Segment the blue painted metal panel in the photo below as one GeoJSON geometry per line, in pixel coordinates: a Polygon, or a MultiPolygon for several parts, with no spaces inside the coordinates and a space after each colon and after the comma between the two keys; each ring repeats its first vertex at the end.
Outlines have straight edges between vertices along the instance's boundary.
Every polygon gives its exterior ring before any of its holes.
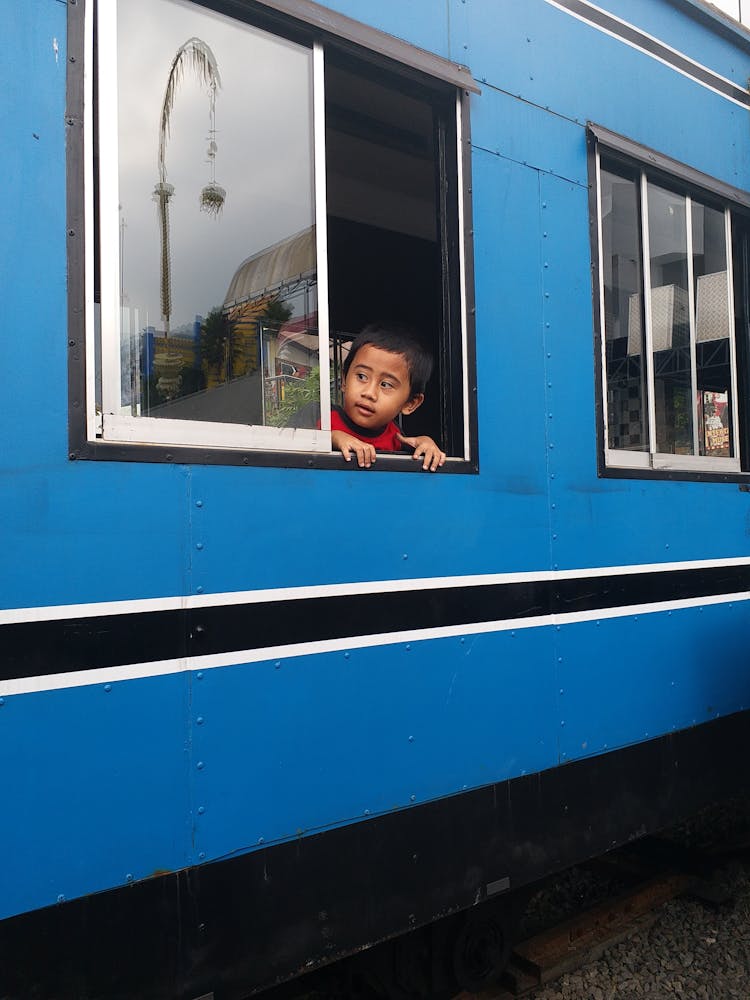
{"type": "Polygon", "coordinates": [[[4,860],[0,881],[0,917],[118,885],[184,866],[193,861],[188,777],[190,747],[186,737],[189,700],[188,680],[184,674],[154,679],[6,697],[0,709],[0,752],[3,762],[3,820],[0,849],[4,860]]]}
{"type": "Polygon", "coordinates": [[[428,800],[485,783],[550,767],[557,762],[551,635],[547,629],[419,642],[259,663],[207,672],[195,683],[193,708],[205,721],[195,731],[194,756],[205,764],[196,778],[196,802],[206,807],[197,824],[196,847],[210,858],[428,800]]]}
{"type": "Polygon", "coordinates": [[[5,0],[2,5],[3,36],[14,41],[0,64],[0,90],[3,95],[0,117],[6,148],[3,154],[3,183],[9,195],[4,199],[0,256],[0,284],[3,308],[3,357],[4,385],[0,397],[0,424],[3,430],[4,461],[16,468],[29,462],[28,438],[43,426],[44,432],[34,444],[39,451],[67,453],[66,337],[64,332],[67,319],[65,289],[66,263],[64,125],[66,65],[65,49],[66,11],[64,4],[35,1],[21,5],[5,0]]]}
{"type": "MultiPolygon", "coordinates": [[[[746,29],[738,27],[734,38],[727,37],[719,31],[707,31],[705,23],[700,20],[686,15],[690,8],[705,8],[701,13],[712,13],[705,10],[706,5],[688,0],[683,9],[665,0],[607,0],[606,9],[627,22],[668,43],[694,60],[733,81],[744,88],[747,82],[748,68],[749,42],[746,29]]],[[[721,14],[717,12],[716,16],[721,19],[721,14]]]]}
{"type": "Polygon", "coordinates": [[[710,606],[573,625],[558,632],[559,704],[561,760],[566,761],[603,752],[736,712],[750,705],[750,672],[747,668],[747,637],[750,624],[750,610],[746,601],[731,605],[710,606]]]}
{"type": "MultiPolygon", "coordinates": [[[[64,116],[65,4],[4,1],[2,18],[15,55],[0,64],[7,179],[25,196],[6,200],[0,278],[5,318],[5,385],[0,401],[4,560],[0,606],[12,607],[275,587],[736,555],[748,551],[748,499],[730,484],[598,480],[584,121],[592,119],[731,182],[748,187],[747,113],[668,68],[537,0],[526,3],[336,0],[331,7],[472,67],[484,90],[473,99],[473,175],[480,473],[479,477],[374,475],[356,472],[68,462],[67,457],[64,116]],[[696,140],[710,126],[711,143],[696,140]]],[[[2,852],[23,874],[0,891],[8,914],[138,878],[227,853],[417,803],[670,731],[749,704],[742,643],[748,612],[744,605],[466,639],[449,639],[284,660],[208,671],[193,685],[182,676],[13,697],[0,710],[0,741],[9,767],[3,791],[13,821],[4,825],[2,852]]],[[[705,62],[741,83],[750,73],[749,56],[651,0],[609,0],[609,7],[689,52],[705,44],[705,62]]]]}
{"type": "MultiPolygon", "coordinates": [[[[461,35],[471,71],[483,84],[575,122],[596,121],[706,172],[742,187],[750,186],[749,166],[741,154],[747,112],[653,58],[539,0],[523,4],[496,5],[492,0],[472,0],[471,4],[459,5],[465,10],[461,35]],[[714,140],[708,144],[698,138],[708,128],[714,140]]],[[[750,75],[750,57],[737,51],[735,62],[742,65],[741,80],[750,75]]]]}
{"type": "Polygon", "coordinates": [[[23,607],[179,595],[188,591],[191,554],[188,548],[188,471],[184,468],[157,465],[142,467],[126,463],[72,463],[67,460],[67,443],[62,444],[55,461],[30,462],[36,443],[27,439],[28,462],[3,484],[6,565],[13,570],[0,577],[0,607],[23,607]]]}

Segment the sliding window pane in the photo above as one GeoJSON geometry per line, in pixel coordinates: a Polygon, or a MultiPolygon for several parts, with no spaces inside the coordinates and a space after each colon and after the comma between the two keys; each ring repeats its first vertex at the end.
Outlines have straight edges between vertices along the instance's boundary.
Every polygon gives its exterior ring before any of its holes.
{"type": "MultiPolygon", "coordinates": [[[[283,425],[298,408],[319,398],[319,363],[312,119],[313,51],[190,3],[173,0],[129,0],[118,5],[118,104],[121,340],[119,406],[110,407],[118,414],[225,423],[283,425]]],[[[316,410],[308,405],[310,421],[295,426],[314,426],[316,410]]]]}
{"type": "Polygon", "coordinates": [[[693,388],[689,313],[686,198],[649,182],[648,187],[648,205],[649,263],[651,287],[650,312],[653,345],[654,397],[656,420],[656,452],[683,455],[694,455],[693,430],[693,388]]]}
{"type": "Polygon", "coordinates": [[[607,385],[608,447],[616,450],[648,451],[648,425],[645,382],[641,249],[637,182],[604,168],[601,172],[601,191],[606,381],[607,385]]]}
{"type": "Polygon", "coordinates": [[[693,201],[692,207],[693,265],[694,269],[696,325],[697,393],[700,454],[717,457],[732,457],[734,444],[731,438],[731,367],[730,344],[731,320],[727,263],[726,220],[724,213],[693,201]]]}

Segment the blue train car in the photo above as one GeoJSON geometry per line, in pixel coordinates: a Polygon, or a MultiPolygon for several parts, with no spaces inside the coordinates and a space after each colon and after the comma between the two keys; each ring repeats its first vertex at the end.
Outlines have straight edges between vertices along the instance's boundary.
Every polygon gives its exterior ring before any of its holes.
{"type": "MultiPolygon", "coordinates": [[[[701,0],[325,0],[3,0],[4,57],[0,65],[5,146],[2,270],[4,377],[0,398],[3,564],[0,586],[0,735],[3,759],[0,897],[0,995],[17,998],[245,997],[344,955],[449,917],[454,948],[473,954],[515,889],[681,818],[744,783],[750,701],[747,641],[750,625],[750,35],[701,0]],[[352,338],[367,324],[408,323],[435,360],[421,407],[403,415],[403,435],[432,437],[448,457],[434,474],[405,447],[364,468],[335,449],[331,427],[353,361],[352,338]]],[[[492,955],[459,961],[458,979],[480,978],[492,955]]]]}

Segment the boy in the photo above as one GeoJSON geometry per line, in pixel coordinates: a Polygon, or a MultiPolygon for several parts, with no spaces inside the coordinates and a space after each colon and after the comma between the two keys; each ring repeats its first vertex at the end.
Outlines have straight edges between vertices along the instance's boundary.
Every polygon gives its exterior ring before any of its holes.
{"type": "Polygon", "coordinates": [[[446,455],[429,436],[404,437],[394,421],[399,414],[410,415],[423,403],[426,384],[432,371],[432,358],[407,328],[395,325],[370,324],[354,340],[344,364],[343,408],[333,406],[331,413],[332,443],[348,463],[355,454],[359,467],[369,468],[376,461],[376,450],[393,452],[400,450],[402,443],[414,449],[413,458],[422,461],[422,469],[434,472],[445,463],[446,455]]]}

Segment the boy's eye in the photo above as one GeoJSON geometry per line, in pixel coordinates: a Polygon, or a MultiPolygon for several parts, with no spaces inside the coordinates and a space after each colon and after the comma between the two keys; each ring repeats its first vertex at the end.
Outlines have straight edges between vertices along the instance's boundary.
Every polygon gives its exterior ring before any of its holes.
{"type": "Polygon", "coordinates": [[[392,383],[388,381],[385,380],[381,382],[381,387],[387,389],[393,389],[394,387],[392,383]]]}
{"type": "Polygon", "coordinates": [[[356,373],[356,378],[360,381],[366,381],[367,377],[365,373],[363,372],[360,372],[356,373]]]}

